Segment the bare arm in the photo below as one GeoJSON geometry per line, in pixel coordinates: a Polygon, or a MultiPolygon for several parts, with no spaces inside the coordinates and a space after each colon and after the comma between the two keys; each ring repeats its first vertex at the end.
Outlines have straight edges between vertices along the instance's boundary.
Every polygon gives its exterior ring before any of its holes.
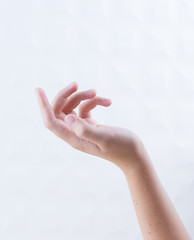
{"type": "Polygon", "coordinates": [[[74,148],[81,151],[103,158],[112,162],[118,166],[122,170],[126,177],[131,194],[142,233],[145,240],[189,240],[191,239],[177,213],[167,194],[163,188],[158,178],[147,153],[141,141],[138,136],[129,130],[117,127],[98,124],[91,117],[91,110],[98,105],[108,107],[112,102],[108,99],[96,96],[95,90],[86,91],[75,93],[78,87],[76,83],[72,83],[67,87],[61,90],[55,97],[50,105],[46,96],[43,90],[39,88],[36,89],[40,109],[44,124],[47,128],[74,148]],[[79,104],[79,116],[74,110],[79,104]],[[87,100],[83,103],[80,103],[84,100],[87,100]]]}
{"type": "Polygon", "coordinates": [[[164,240],[189,240],[191,239],[184,226],[167,194],[162,186],[153,166],[145,150],[144,146],[140,144],[137,156],[140,164],[133,169],[125,167],[123,170],[126,177],[132,198],[138,220],[143,236],[145,240],[164,240]]]}

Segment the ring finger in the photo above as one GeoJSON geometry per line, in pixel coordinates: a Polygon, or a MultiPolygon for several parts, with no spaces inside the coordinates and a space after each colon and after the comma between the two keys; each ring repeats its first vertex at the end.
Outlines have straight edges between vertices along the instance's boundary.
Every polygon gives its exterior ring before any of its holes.
{"type": "Polygon", "coordinates": [[[91,115],[90,111],[96,107],[98,105],[104,106],[106,107],[110,106],[112,102],[111,101],[110,99],[106,98],[104,98],[96,96],[95,98],[88,100],[83,103],[79,106],[79,116],[82,118],[90,118],[91,116],[91,115]]]}

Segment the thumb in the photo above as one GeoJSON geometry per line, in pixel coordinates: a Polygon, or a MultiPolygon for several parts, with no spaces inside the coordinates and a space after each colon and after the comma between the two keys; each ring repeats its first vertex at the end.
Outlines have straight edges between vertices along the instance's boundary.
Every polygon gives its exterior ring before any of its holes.
{"type": "Polygon", "coordinates": [[[98,144],[102,143],[103,135],[104,137],[104,132],[100,128],[90,124],[85,121],[81,118],[75,115],[71,114],[70,114],[65,117],[65,121],[71,128],[76,135],[83,139],[91,141],[97,144],[98,144]]]}

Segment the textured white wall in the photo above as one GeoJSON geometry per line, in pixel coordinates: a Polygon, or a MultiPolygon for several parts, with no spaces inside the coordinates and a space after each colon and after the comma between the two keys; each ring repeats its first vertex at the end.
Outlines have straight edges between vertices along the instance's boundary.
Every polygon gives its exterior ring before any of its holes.
{"type": "Polygon", "coordinates": [[[61,88],[73,81],[78,81],[79,91],[95,87],[98,95],[113,99],[111,107],[107,108],[98,107],[92,114],[99,123],[125,127],[134,131],[142,138],[154,163],[156,169],[165,187],[190,233],[194,238],[194,210],[193,206],[194,198],[194,69],[194,2],[187,0],[118,0],[68,0],[64,1],[60,0],[0,0],[0,108],[1,114],[0,123],[0,239],[7,240],[60,240],[64,239],[75,240],[116,240],[141,239],[140,233],[126,181],[120,170],[114,165],[105,160],[75,150],[46,129],[43,125],[34,91],[35,86],[44,88],[50,101],[61,88]]]}

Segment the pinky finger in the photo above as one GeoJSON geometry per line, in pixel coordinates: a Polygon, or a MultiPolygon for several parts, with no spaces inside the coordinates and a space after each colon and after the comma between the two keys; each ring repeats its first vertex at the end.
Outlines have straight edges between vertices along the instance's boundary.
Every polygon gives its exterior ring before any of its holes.
{"type": "Polygon", "coordinates": [[[106,107],[110,106],[112,102],[111,101],[110,99],[106,98],[104,98],[96,96],[95,98],[91,99],[88,100],[83,103],[79,106],[79,116],[82,118],[90,118],[91,116],[91,115],[90,111],[96,107],[98,105],[106,107]]]}

